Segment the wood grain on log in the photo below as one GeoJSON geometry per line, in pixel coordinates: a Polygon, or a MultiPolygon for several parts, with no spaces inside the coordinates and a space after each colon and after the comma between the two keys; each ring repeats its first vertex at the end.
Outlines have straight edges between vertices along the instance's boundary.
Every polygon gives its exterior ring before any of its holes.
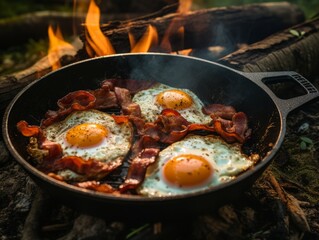
{"type": "Polygon", "coordinates": [[[266,71],[286,71],[290,70],[298,72],[306,77],[319,76],[319,17],[298,25],[284,31],[273,35],[261,41],[254,43],[224,57],[219,62],[239,70],[251,72],[266,71]]]}
{"type": "MultiPolygon", "coordinates": [[[[198,10],[184,14],[180,13],[169,14],[161,17],[118,24],[116,28],[106,26],[102,28],[103,34],[109,38],[113,46],[117,52],[130,52],[130,45],[128,35],[129,31],[137,40],[143,35],[148,25],[152,25],[156,27],[160,41],[172,22],[174,21],[172,32],[171,39],[177,39],[172,41],[172,51],[177,51],[186,48],[200,48],[218,45],[225,46],[231,48],[235,46],[239,43],[252,43],[260,40],[273,33],[304,21],[304,15],[301,9],[295,5],[285,2],[272,3],[251,4],[240,6],[215,8],[198,10]],[[184,44],[180,44],[180,37],[176,32],[183,25],[185,34],[184,39],[184,44]]],[[[86,43],[84,34],[81,39],[86,43]]]]}

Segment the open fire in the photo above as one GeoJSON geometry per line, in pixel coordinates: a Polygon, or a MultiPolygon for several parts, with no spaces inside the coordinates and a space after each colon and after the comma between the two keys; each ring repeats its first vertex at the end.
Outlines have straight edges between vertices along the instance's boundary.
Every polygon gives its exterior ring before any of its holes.
{"type": "MultiPolygon", "coordinates": [[[[304,75],[318,76],[318,37],[319,21],[315,19],[310,23],[306,23],[297,10],[287,3],[279,3],[274,9],[267,5],[269,11],[259,4],[257,8],[251,8],[245,13],[244,7],[213,10],[206,9],[206,13],[194,10],[192,15],[187,8],[181,21],[182,6],[172,12],[164,12],[151,18],[133,19],[129,22],[123,21],[117,25],[101,24],[103,16],[95,1],[91,1],[90,5],[85,7],[89,12],[83,26],[83,35],[79,35],[85,47],[81,49],[67,42],[58,28],[49,27],[50,49],[47,57],[34,67],[8,76],[2,76],[0,102],[2,110],[20,88],[49,72],[67,64],[87,58],[125,52],[147,52],[145,51],[193,54],[205,48],[210,49],[210,53],[223,52],[222,59],[218,58],[219,63],[225,63],[244,71],[263,71],[294,70],[304,75]],[[237,46],[242,44],[246,47],[236,52],[237,46]],[[70,52],[74,58],[66,60],[70,52]],[[278,31],[274,37],[265,38],[278,31]],[[89,24],[94,29],[88,30],[89,24]],[[45,63],[50,58],[50,64],[45,63]],[[233,53],[225,57],[226,53],[233,53]]],[[[289,119],[287,141],[289,146],[297,146],[297,150],[279,155],[279,163],[278,173],[285,172],[287,167],[301,165],[303,169],[296,169],[294,176],[282,174],[280,180],[286,184],[281,185],[270,171],[255,187],[262,195],[247,196],[247,201],[241,202],[240,206],[225,206],[219,210],[217,215],[211,214],[190,220],[195,224],[189,228],[189,218],[177,225],[163,222],[161,230],[156,234],[177,235],[181,238],[192,232],[195,239],[201,239],[203,233],[208,233],[215,237],[222,235],[231,238],[250,236],[276,238],[280,232],[280,238],[291,238],[295,232],[310,238],[319,234],[317,221],[313,221],[318,213],[316,202],[311,204],[311,198],[306,198],[307,205],[299,205],[300,201],[315,193],[311,173],[304,179],[304,170],[315,173],[313,177],[316,181],[318,147],[316,142],[309,148],[309,139],[317,139],[318,132],[316,126],[318,115],[316,106],[314,111],[308,110],[295,112],[297,116],[289,119]],[[301,121],[310,123],[311,132],[302,132],[308,142],[302,142],[307,149],[300,150],[296,140],[301,133],[295,129],[301,121]],[[295,182],[304,184],[301,189],[297,184],[290,185],[295,182]],[[237,214],[241,219],[228,218],[237,214]],[[255,225],[264,226],[256,230],[255,225]],[[267,216],[264,215],[266,208],[268,212],[267,216]],[[249,226],[243,223],[251,223],[249,226]],[[271,217],[276,216],[275,220],[271,217]]],[[[13,163],[7,161],[1,168],[1,190],[4,194],[2,199],[3,213],[7,213],[8,217],[1,219],[0,235],[9,236],[16,234],[18,238],[36,234],[51,236],[84,234],[83,225],[94,227],[103,225],[100,232],[93,233],[99,236],[110,230],[115,234],[127,234],[127,228],[141,226],[126,222],[122,223],[106,222],[83,215],[74,217],[66,214],[65,219],[48,218],[44,221],[37,213],[44,212],[51,208],[40,199],[39,203],[30,192],[30,188],[13,163]],[[26,211],[31,211],[25,223],[26,211]],[[13,180],[17,181],[12,186],[13,180]]],[[[141,236],[146,232],[152,235],[152,224],[142,225],[143,230],[141,236]]],[[[59,203],[54,203],[55,209],[60,207],[59,203]]],[[[74,1],[79,3],[84,1],[74,1]]]]}
{"type": "MultiPolygon", "coordinates": [[[[130,52],[133,53],[154,51],[171,53],[172,49],[170,41],[171,36],[174,35],[178,36],[178,41],[183,47],[184,32],[184,28],[179,20],[173,19],[160,40],[158,34],[156,27],[150,24],[148,24],[142,36],[137,40],[133,33],[128,30],[127,32],[130,46],[130,52]]],[[[85,35],[85,50],[89,57],[93,57],[104,56],[117,53],[116,52],[109,38],[103,34],[100,27],[101,25],[100,20],[101,12],[94,0],[91,0],[88,9],[84,25],[85,35]]],[[[73,46],[65,41],[59,27],[58,27],[56,32],[54,32],[52,26],[49,26],[48,33],[50,44],[48,56],[53,70],[57,69],[62,66],[59,60],[62,55],[60,50],[67,48],[76,50],[73,46]]],[[[177,12],[183,14],[189,12],[192,4],[192,0],[188,0],[186,1],[180,1],[177,12]]],[[[187,49],[178,52],[178,54],[188,55],[191,51],[191,49],[187,49]]]]}

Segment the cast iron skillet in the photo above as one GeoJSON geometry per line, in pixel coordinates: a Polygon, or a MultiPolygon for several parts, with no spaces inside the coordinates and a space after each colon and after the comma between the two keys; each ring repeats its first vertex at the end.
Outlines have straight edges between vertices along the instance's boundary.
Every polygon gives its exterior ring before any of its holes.
{"type": "Polygon", "coordinates": [[[290,111],[319,96],[318,90],[299,74],[292,72],[246,73],[237,71],[215,63],[190,57],[162,54],[147,53],[145,54],[123,54],[91,59],[67,66],[49,74],[26,87],[12,100],[5,113],[3,124],[3,135],[7,146],[13,156],[27,171],[40,187],[63,202],[87,212],[100,215],[118,217],[139,216],[144,218],[177,216],[187,214],[198,213],[212,209],[221,204],[233,199],[250,186],[263,172],[277,153],[285,134],[287,116],[290,111]],[[57,109],[56,103],[58,99],[70,92],[81,89],[94,89],[99,87],[100,82],[108,78],[118,78],[143,80],[154,80],[174,87],[190,89],[201,98],[204,103],[220,103],[234,106],[239,111],[243,111],[248,115],[250,124],[253,130],[253,138],[245,144],[244,148],[260,154],[263,158],[254,168],[245,172],[232,181],[219,186],[195,193],[172,197],[149,198],[138,196],[114,196],[81,189],[48,177],[30,164],[26,150],[27,139],[17,132],[16,123],[21,120],[25,120],[30,124],[38,124],[40,120],[48,109],[57,109]],[[301,92],[300,96],[284,99],[278,98],[268,86],[273,82],[289,82],[297,85],[301,92]]]}

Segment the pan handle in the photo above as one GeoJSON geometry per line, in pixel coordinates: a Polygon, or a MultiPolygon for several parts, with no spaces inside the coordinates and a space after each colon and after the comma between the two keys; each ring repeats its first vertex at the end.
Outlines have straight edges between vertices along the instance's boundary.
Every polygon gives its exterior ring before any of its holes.
{"type": "Polygon", "coordinates": [[[310,82],[305,78],[296,72],[290,71],[278,72],[257,72],[251,73],[243,72],[244,77],[245,76],[258,85],[264,89],[277,105],[284,114],[286,115],[293,110],[314,99],[319,97],[319,92],[317,88],[310,82]],[[284,99],[277,97],[273,91],[267,86],[266,82],[269,83],[274,82],[279,80],[282,82],[289,81],[293,81],[297,83],[305,90],[305,94],[300,96],[289,98],[291,99],[284,99]]]}

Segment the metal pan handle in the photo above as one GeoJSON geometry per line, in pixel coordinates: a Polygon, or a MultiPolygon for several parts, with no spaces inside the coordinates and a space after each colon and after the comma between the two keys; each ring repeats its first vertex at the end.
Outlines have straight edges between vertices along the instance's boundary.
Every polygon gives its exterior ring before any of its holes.
{"type": "Polygon", "coordinates": [[[283,72],[260,72],[250,73],[244,72],[242,74],[254,82],[265,90],[285,115],[288,115],[289,112],[318,97],[319,97],[319,92],[317,88],[310,82],[305,78],[296,72],[290,71],[283,72]],[[283,82],[286,80],[293,81],[297,83],[305,90],[305,94],[300,96],[294,97],[288,99],[284,99],[280,98],[269,88],[265,82],[266,79],[269,84],[272,80],[277,82],[279,78],[283,82]]]}

